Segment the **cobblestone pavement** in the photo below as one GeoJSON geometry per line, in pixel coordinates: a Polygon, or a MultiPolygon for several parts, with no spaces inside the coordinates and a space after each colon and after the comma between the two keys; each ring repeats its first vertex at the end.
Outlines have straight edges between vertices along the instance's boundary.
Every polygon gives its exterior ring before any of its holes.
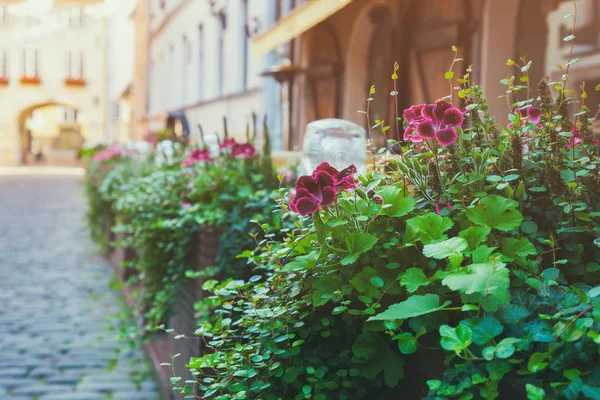
{"type": "Polygon", "coordinates": [[[108,264],[96,256],[85,225],[85,205],[79,176],[0,176],[0,400],[158,400],[158,392],[140,349],[118,351],[123,347],[107,329],[111,315],[122,310],[122,301],[119,295],[108,288],[111,271],[108,264]]]}

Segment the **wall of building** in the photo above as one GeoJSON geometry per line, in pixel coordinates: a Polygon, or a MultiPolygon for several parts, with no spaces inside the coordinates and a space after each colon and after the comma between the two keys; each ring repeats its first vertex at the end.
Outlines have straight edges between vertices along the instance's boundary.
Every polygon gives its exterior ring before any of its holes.
{"type": "Polygon", "coordinates": [[[226,3],[224,25],[206,0],[181,0],[164,2],[165,7],[161,7],[161,2],[157,0],[148,2],[149,30],[148,60],[149,104],[147,120],[152,121],[149,126],[158,130],[163,124],[161,117],[170,112],[184,111],[193,130],[197,131],[196,124],[202,124],[204,132],[222,132],[222,118],[227,116],[229,131],[235,136],[243,137],[252,112],[262,115],[266,112],[264,91],[266,79],[258,76],[268,66],[267,57],[252,57],[252,40],[246,36],[246,21],[260,20],[265,28],[272,1],[262,0],[232,0],[226,3]]]}
{"type": "MultiPolygon", "coordinates": [[[[104,100],[106,96],[105,58],[106,54],[106,23],[105,18],[85,17],[80,27],[69,23],[70,8],[55,8],[42,15],[35,17],[20,16],[11,12],[19,6],[8,6],[11,13],[7,23],[0,25],[0,52],[5,51],[7,55],[6,75],[10,83],[6,86],[0,86],[0,164],[13,165],[20,163],[22,156],[20,134],[20,121],[24,112],[30,111],[39,105],[50,104],[62,104],[76,108],[87,118],[86,143],[93,143],[103,141],[105,136],[106,108],[104,100]],[[74,61],[80,53],[83,56],[85,87],[67,87],[64,82],[68,74],[67,59],[68,50],[72,52],[74,61]],[[38,51],[38,73],[41,83],[37,85],[24,85],[18,81],[23,74],[33,74],[32,64],[34,51],[38,51]],[[27,63],[26,72],[23,67],[23,51],[26,51],[27,63]]],[[[71,67],[73,76],[80,68],[76,65],[71,67]]]]}

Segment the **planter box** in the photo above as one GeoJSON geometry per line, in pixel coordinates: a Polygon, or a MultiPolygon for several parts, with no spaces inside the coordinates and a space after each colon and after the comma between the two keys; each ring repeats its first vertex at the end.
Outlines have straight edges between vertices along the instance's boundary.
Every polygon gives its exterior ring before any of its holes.
{"type": "Polygon", "coordinates": [[[87,83],[84,79],[74,78],[66,78],[64,82],[65,86],[70,87],[85,87],[87,83]]]}
{"type": "MultiPolygon", "coordinates": [[[[136,253],[134,247],[128,246],[118,245],[111,250],[109,257],[112,265],[121,282],[125,283],[133,276],[137,275],[137,270],[123,265],[125,263],[132,260],[136,257],[136,253]]],[[[125,238],[124,233],[119,233],[113,236],[115,241],[120,242],[125,238]]]]}
{"type": "MultiPolygon", "coordinates": [[[[192,337],[197,327],[197,321],[195,317],[194,304],[203,298],[202,286],[204,281],[200,279],[189,280],[174,307],[174,315],[169,321],[169,328],[174,329],[174,333],[169,336],[169,354],[174,355],[180,353],[176,367],[176,374],[183,377],[182,381],[194,379],[185,365],[191,357],[198,357],[203,354],[202,341],[193,339],[174,339],[174,334],[192,337]]],[[[219,230],[211,226],[202,226],[193,239],[190,256],[195,267],[198,271],[210,266],[214,265],[220,236],[219,230]]],[[[171,392],[171,399],[184,399],[177,393],[171,392]]]]}

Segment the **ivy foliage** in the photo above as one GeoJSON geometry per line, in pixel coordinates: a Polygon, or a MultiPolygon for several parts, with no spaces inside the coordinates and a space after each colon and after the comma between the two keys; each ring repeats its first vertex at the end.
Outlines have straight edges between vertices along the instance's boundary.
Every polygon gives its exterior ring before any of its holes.
{"type": "MultiPolygon", "coordinates": [[[[521,111],[516,111],[511,126],[500,129],[489,114],[481,89],[469,82],[468,74],[459,80],[467,111],[464,124],[456,129],[457,142],[440,148],[433,139],[403,146],[401,155],[387,157],[352,190],[339,194],[334,205],[317,210],[311,217],[297,219],[280,199],[283,215],[293,217],[296,223],[283,240],[260,242],[263,251],[255,257],[262,271],[249,279],[207,280],[203,288],[213,294],[203,301],[215,310],[215,318],[200,323],[197,333],[206,343],[206,353],[187,364],[196,380],[175,387],[190,397],[213,399],[362,399],[367,398],[482,399],[517,398],[540,399],[600,399],[600,204],[598,195],[600,159],[585,113],[571,118],[582,140],[569,147],[571,121],[563,109],[567,91],[558,84],[558,101],[548,99],[548,83],[540,83],[540,123],[518,121],[521,111]],[[526,138],[527,152],[519,147],[526,138]]],[[[518,109],[538,106],[529,100],[515,104],[518,109]]]]}

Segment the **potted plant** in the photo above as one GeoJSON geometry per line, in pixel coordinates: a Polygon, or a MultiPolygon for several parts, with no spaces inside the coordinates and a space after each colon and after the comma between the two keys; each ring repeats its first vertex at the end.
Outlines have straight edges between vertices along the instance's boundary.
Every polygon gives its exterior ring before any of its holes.
{"type": "Polygon", "coordinates": [[[9,82],[9,80],[8,78],[4,76],[0,76],[0,86],[8,86],[9,82]]]}

